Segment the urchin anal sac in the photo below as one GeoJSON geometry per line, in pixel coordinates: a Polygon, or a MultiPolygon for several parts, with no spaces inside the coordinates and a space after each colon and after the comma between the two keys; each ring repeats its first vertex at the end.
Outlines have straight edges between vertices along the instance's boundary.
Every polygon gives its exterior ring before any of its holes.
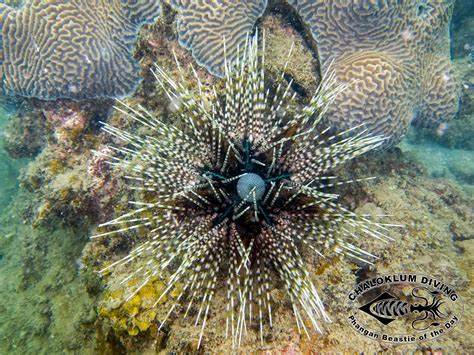
{"type": "Polygon", "coordinates": [[[265,192],[265,187],[266,185],[264,179],[257,174],[253,173],[246,173],[238,180],[237,187],[237,192],[240,198],[245,201],[250,202],[254,201],[259,201],[263,196],[265,192]]]}

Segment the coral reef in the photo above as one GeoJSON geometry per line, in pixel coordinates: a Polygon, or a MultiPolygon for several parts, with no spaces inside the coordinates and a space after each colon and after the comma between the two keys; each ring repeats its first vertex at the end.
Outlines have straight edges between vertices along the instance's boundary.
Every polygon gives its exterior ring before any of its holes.
{"type": "MultiPolygon", "coordinates": [[[[96,319],[95,298],[100,288],[92,286],[97,284],[97,277],[91,272],[84,270],[79,260],[84,245],[88,240],[88,228],[84,225],[80,228],[61,228],[57,223],[47,227],[33,228],[32,224],[39,196],[21,189],[17,192],[19,170],[27,164],[29,160],[9,158],[3,150],[0,154],[1,163],[0,176],[2,183],[0,187],[0,285],[0,299],[0,353],[5,354],[50,352],[55,353],[73,352],[92,353],[95,346],[93,325],[96,319]]],[[[0,112],[1,124],[3,127],[5,116],[0,112]]],[[[35,135],[32,130],[30,137],[35,135]]]]}
{"type": "Polygon", "coordinates": [[[474,166],[472,162],[472,152],[474,148],[474,100],[474,66],[472,45],[471,41],[474,35],[474,27],[469,25],[474,19],[472,2],[466,1],[457,1],[453,18],[453,30],[455,34],[453,38],[453,54],[458,57],[454,62],[461,84],[461,103],[459,113],[454,120],[439,125],[435,131],[428,129],[418,129],[411,131],[402,146],[405,151],[409,152],[424,165],[431,176],[449,178],[458,181],[467,192],[472,194],[474,190],[474,166]]]}
{"type": "MultiPolygon", "coordinates": [[[[159,331],[159,318],[165,315],[159,310],[165,305],[169,305],[169,301],[177,298],[179,290],[172,291],[168,296],[162,297],[157,308],[156,301],[162,295],[167,286],[162,282],[154,279],[141,289],[134,297],[123,303],[124,295],[124,291],[122,287],[112,290],[106,291],[99,305],[98,314],[104,322],[103,327],[103,331],[113,335],[118,338],[117,343],[122,344],[125,349],[130,348],[141,349],[141,344],[153,343],[153,347],[157,351],[163,347],[165,339],[164,333],[159,331]]],[[[139,280],[133,279],[128,283],[131,284],[139,280]]]]}
{"type": "Polygon", "coordinates": [[[7,94],[45,99],[68,98],[81,99],[103,97],[122,97],[133,92],[140,80],[139,73],[139,66],[131,54],[140,27],[145,23],[153,22],[160,13],[161,9],[160,2],[152,0],[126,1],[83,0],[62,1],[29,0],[22,8],[14,9],[0,3],[0,59],[3,89],[7,94]]]}
{"type": "Polygon", "coordinates": [[[38,118],[37,113],[33,107],[27,107],[20,110],[9,118],[3,132],[3,146],[10,156],[14,158],[31,158],[35,156],[47,145],[48,135],[49,134],[44,120],[38,118]]]}
{"type": "Polygon", "coordinates": [[[22,5],[25,0],[1,0],[0,3],[1,4],[3,4],[14,7],[18,7],[22,5]]]}
{"type": "MultiPolygon", "coordinates": [[[[465,307],[472,303],[472,294],[468,292],[473,275],[469,266],[474,261],[469,251],[473,245],[472,222],[473,216],[471,207],[473,202],[457,185],[447,180],[433,179],[426,176],[422,167],[402,154],[398,149],[355,162],[341,172],[347,179],[365,175],[367,170],[380,178],[372,182],[360,184],[343,192],[343,200],[359,213],[378,214],[382,211],[393,211],[391,219],[405,222],[406,230],[396,236],[394,244],[375,247],[368,239],[363,243],[382,258],[369,267],[354,263],[343,262],[338,258],[328,258],[319,262],[310,262],[308,266],[311,273],[317,276],[321,297],[326,300],[327,311],[333,321],[322,335],[316,335],[309,339],[298,334],[291,313],[285,305],[283,292],[276,289],[271,292],[275,300],[272,335],[265,338],[266,346],[260,347],[258,337],[249,332],[247,341],[243,343],[241,351],[250,352],[261,350],[283,352],[291,348],[295,353],[315,351],[326,353],[358,350],[368,352],[401,350],[394,345],[376,343],[350,330],[345,317],[350,312],[345,300],[347,291],[359,280],[380,273],[387,273],[395,271],[424,272],[450,282],[466,300],[465,307]]],[[[200,328],[191,326],[189,320],[172,319],[167,327],[157,330],[171,303],[166,300],[151,313],[148,299],[159,295],[163,289],[163,284],[155,280],[137,297],[128,302],[123,302],[123,291],[118,291],[120,280],[127,275],[126,270],[108,276],[114,287],[102,295],[100,314],[104,335],[113,343],[118,341],[124,352],[142,351],[195,352],[200,328]],[[140,330],[139,323],[145,330],[140,330]]],[[[472,330],[467,323],[462,323],[462,329],[427,344],[403,345],[405,351],[439,350],[446,352],[469,348],[473,345],[469,335],[472,330]]],[[[232,341],[223,339],[221,330],[225,325],[218,312],[213,312],[208,320],[206,340],[203,344],[203,351],[228,353],[232,341]]],[[[113,237],[111,245],[96,242],[89,244],[85,252],[86,260],[98,260],[117,251],[126,249],[113,237]]],[[[216,302],[226,304],[226,295],[216,294],[216,302]]],[[[472,307],[463,317],[472,318],[472,307]]]]}
{"type": "MultiPolygon", "coordinates": [[[[329,115],[331,125],[341,131],[363,123],[375,133],[382,133],[390,137],[386,144],[397,143],[405,133],[410,123],[432,128],[450,120],[457,113],[459,94],[456,76],[449,58],[449,42],[448,29],[453,0],[430,0],[419,4],[414,0],[401,3],[397,1],[356,3],[319,1],[289,0],[289,4],[293,7],[308,30],[322,71],[332,65],[341,81],[354,84],[335,103],[329,115]]],[[[61,2],[33,0],[20,9],[14,10],[1,4],[2,28],[2,50],[0,54],[5,90],[12,94],[49,99],[64,97],[79,99],[94,97],[122,97],[134,90],[138,81],[138,66],[130,54],[138,28],[144,23],[153,21],[160,12],[160,2],[145,0],[133,3],[113,2],[110,11],[119,21],[103,22],[101,15],[110,8],[103,1],[78,0],[61,10],[61,2]],[[76,33],[82,22],[90,18],[95,25],[88,20],[88,32],[81,33],[80,40],[70,40],[70,33],[76,33]],[[75,18],[57,31],[52,25],[57,10],[64,19],[75,18]],[[78,49],[69,51],[70,44],[76,42],[78,49]],[[26,16],[33,19],[24,26],[26,16]],[[38,49],[43,55],[35,55],[38,49]]],[[[177,12],[177,27],[180,44],[191,51],[197,62],[205,66],[211,73],[223,76],[224,58],[236,59],[238,48],[243,46],[246,36],[267,7],[267,1],[221,1],[209,0],[200,2],[174,0],[169,3],[177,12]]]]}
{"type": "MultiPolygon", "coordinates": [[[[193,327],[189,318],[174,317],[158,331],[162,320],[180,292],[180,286],[162,299],[163,305],[153,308],[150,301],[161,295],[163,284],[156,279],[126,303],[119,282],[128,275],[126,268],[106,276],[110,288],[102,290],[106,280],[98,281],[92,271],[110,264],[112,256],[125,256],[146,232],[140,229],[124,238],[88,242],[87,238],[95,225],[131,209],[127,202],[143,196],[138,192],[132,192],[121,182],[123,178],[106,163],[106,158],[91,153],[92,149],[110,156],[108,145],[121,145],[118,141],[100,132],[100,120],[126,131],[138,131],[140,124],[125,119],[115,110],[110,113],[111,102],[72,103],[68,101],[44,102],[28,100],[32,106],[10,118],[5,134],[9,140],[4,143],[11,155],[32,157],[33,161],[12,161],[2,154],[2,172],[0,222],[0,353],[170,353],[196,353],[200,328],[193,327]],[[13,180],[25,164],[29,164],[21,175],[22,188],[18,195],[13,180]]],[[[459,118],[435,128],[441,135],[422,135],[428,145],[421,145],[421,138],[409,136],[409,149],[391,149],[353,163],[339,174],[348,179],[377,175],[377,180],[357,184],[342,192],[341,199],[353,212],[375,214],[388,210],[393,214],[389,219],[403,222],[407,227],[390,246],[381,248],[364,239],[362,245],[382,258],[369,267],[333,258],[321,261],[309,260],[307,268],[317,281],[316,286],[332,322],[321,335],[315,335],[309,340],[299,334],[284,294],[278,287],[274,289],[273,329],[264,339],[266,346],[261,347],[257,329],[249,331],[241,352],[308,353],[312,352],[331,353],[350,352],[469,353],[474,346],[472,338],[473,300],[473,218],[472,151],[445,149],[433,144],[433,137],[447,147],[471,149],[472,81],[471,51],[462,47],[469,42],[470,18],[467,10],[454,16],[463,22],[455,25],[455,53],[465,57],[455,63],[462,80],[462,103],[459,118]],[[453,284],[460,293],[465,309],[459,328],[433,342],[399,346],[374,342],[352,331],[345,321],[349,310],[344,301],[347,292],[356,282],[378,273],[420,270],[453,284]]],[[[270,87],[281,70],[287,79],[293,79],[292,90],[303,107],[320,81],[319,74],[326,64],[317,59],[318,46],[309,27],[296,12],[279,0],[271,1],[260,23],[267,40],[266,71],[270,87]],[[292,41],[294,54],[285,69],[286,56],[292,41]]],[[[195,62],[191,52],[179,46],[175,25],[175,13],[165,4],[165,11],[158,22],[142,29],[137,43],[135,56],[139,61],[144,79],[133,97],[126,100],[129,106],[143,105],[158,118],[175,115],[183,100],[169,101],[161,88],[156,86],[149,69],[156,61],[173,77],[179,76],[173,56],[186,68],[195,62]]],[[[232,340],[222,338],[226,315],[211,312],[201,352],[229,353],[232,340]]],[[[436,46],[446,42],[446,31],[439,29],[439,33],[427,32],[433,51],[446,56],[447,51],[436,46]]],[[[198,65],[195,70],[205,89],[220,82],[198,65]]],[[[362,9],[372,10],[388,1],[358,1],[362,9]]],[[[182,80],[193,90],[199,89],[192,84],[195,76],[185,73],[182,80]]],[[[420,1],[420,13],[427,9],[435,14],[431,1],[420,1]]],[[[226,305],[226,295],[217,295],[216,304],[226,305]]],[[[456,6],[472,6],[469,1],[458,1],[456,6]]],[[[347,6],[351,1],[326,2],[347,6]]],[[[16,0],[7,0],[0,4],[18,4],[16,0]]],[[[140,280],[129,280],[131,287],[140,280]]],[[[409,0],[399,4],[414,3],[409,0]]]]}
{"type": "Polygon", "coordinates": [[[310,30],[316,43],[322,68],[332,65],[338,73],[338,77],[345,82],[356,80],[351,89],[344,92],[337,100],[332,111],[331,123],[343,129],[364,122],[370,130],[388,135],[395,143],[403,136],[411,121],[418,125],[435,127],[443,121],[449,120],[457,112],[458,102],[458,93],[455,76],[449,58],[449,35],[448,30],[452,1],[436,0],[425,1],[421,3],[417,1],[389,1],[381,2],[365,1],[350,5],[343,1],[328,2],[324,1],[291,1],[310,30]]]}
{"type": "Polygon", "coordinates": [[[438,125],[435,131],[428,129],[418,129],[417,134],[420,140],[429,139],[443,146],[450,148],[474,151],[474,141],[472,138],[474,135],[474,62],[468,58],[464,58],[454,61],[459,74],[461,83],[461,103],[459,113],[455,119],[449,122],[438,125]]]}
{"type": "MultiPolygon", "coordinates": [[[[109,111],[110,103],[105,102],[101,105],[85,103],[64,102],[60,107],[55,103],[50,103],[36,107],[31,113],[36,121],[42,121],[48,133],[48,143],[37,157],[22,173],[20,180],[22,186],[30,191],[34,191],[42,197],[40,205],[36,209],[36,214],[33,225],[47,225],[53,223],[64,223],[68,225],[76,225],[84,223],[87,219],[90,223],[100,220],[102,209],[111,202],[106,196],[112,196],[116,189],[115,180],[111,179],[106,184],[103,180],[107,173],[107,168],[93,156],[91,149],[99,146],[100,142],[93,132],[97,129],[98,121],[105,118],[109,111]]],[[[34,141],[30,139],[28,149],[31,149],[34,141]]],[[[20,138],[17,136],[11,136],[12,140],[20,138]]]]}
{"type": "Polygon", "coordinates": [[[272,17],[266,17],[261,21],[262,32],[265,36],[266,48],[266,69],[272,77],[278,77],[278,74],[284,72],[286,77],[293,80],[293,90],[297,91],[299,95],[306,97],[311,97],[316,90],[321,78],[321,69],[316,58],[314,58],[311,51],[307,46],[303,37],[291,26],[279,17],[276,16],[272,17]]]}
{"type": "MultiPolygon", "coordinates": [[[[472,224],[472,197],[468,197],[460,188],[448,180],[434,180],[426,177],[415,163],[397,154],[385,154],[381,160],[369,163],[364,162],[358,167],[364,169],[369,165],[373,173],[384,177],[373,186],[364,187],[371,196],[370,200],[359,204],[357,211],[369,211],[379,207],[384,209],[391,208],[394,212],[392,218],[404,221],[407,233],[383,252],[384,260],[377,263],[374,268],[363,268],[356,271],[357,279],[363,279],[379,273],[383,274],[398,270],[409,272],[422,272],[442,278],[457,288],[464,299],[464,319],[472,319],[472,292],[469,285],[472,281],[472,271],[465,267],[472,262],[472,255],[466,254],[473,243],[472,224]],[[457,227],[463,230],[456,233],[466,239],[462,242],[453,232],[457,227]]],[[[431,342],[411,345],[396,346],[389,344],[379,344],[349,331],[345,317],[348,311],[341,298],[336,296],[329,306],[335,317],[333,325],[324,342],[320,340],[318,350],[324,353],[351,351],[355,349],[369,353],[380,351],[438,351],[445,352],[458,351],[458,347],[473,347],[472,340],[464,335],[472,331],[472,323],[467,322],[454,333],[431,342]]],[[[352,272],[339,265],[340,277],[344,280],[350,280],[352,272]]],[[[330,294],[342,293],[341,285],[332,284],[327,291],[330,294]]],[[[312,343],[301,344],[300,349],[310,349],[317,340],[312,343]]]]}

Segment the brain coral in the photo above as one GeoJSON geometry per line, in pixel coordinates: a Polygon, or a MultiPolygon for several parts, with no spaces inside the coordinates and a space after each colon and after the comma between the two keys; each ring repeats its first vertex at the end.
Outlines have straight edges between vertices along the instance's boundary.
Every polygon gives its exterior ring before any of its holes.
{"type": "MultiPolygon", "coordinates": [[[[12,9],[6,5],[0,3],[0,33],[2,32],[3,26],[8,15],[12,9]]],[[[3,51],[0,50],[0,65],[3,61],[3,51]]],[[[0,48],[2,48],[3,42],[3,38],[0,34],[0,48]]]]}
{"type": "MultiPolygon", "coordinates": [[[[296,10],[316,44],[318,58],[323,71],[331,64],[340,80],[353,83],[350,88],[340,95],[330,111],[331,123],[339,129],[345,129],[364,122],[374,132],[389,135],[391,143],[398,141],[407,129],[410,123],[430,127],[452,118],[458,109],[458,88],[449,57],[449,23],[454,0],[288,0],[289,4],[296,10]]],[[[178,29],[181,42],[191,50],[197,61],[216,74],[222,74],[222,45],[217,44],[219,37],[225,34],[228,39],[226,47],[227,54],[236,56],[237,45],[241,44],[246,32],[252,29],[257,19],[264,11],[266,1],[215,1],[205,0],[192,5],[189,1],[179,7],[178,29]],[[221,20],[225,16],[225,25],[221,20]]]]}
{"type": "Polygon", "coordinates": [[[138,31],[142,24],[151,22],[161,13],[160,2],[155,0],[28,0],[20,9],[13,9],[0,4],[0,45],[1,72],[3,79],[3,89],[7,94],[46,99],[66,98],[81,99],[97,97],[121,97],[133,91],[140,79],[138,63],[134,60],[131,53],[138,31]]]}
{"type": "Polygon", "coordinates": [[[451,118],[458,111],[458,93],[455,76],[449,58],[449,23],[453,1],[447,0],[364,0],[358,1],[340,0],[330,1],[290,0],[293,5],[309,28],[317,44],[318,52],[323,68],[333,61],[338,76],[342,81],[357,80],[351,88],[338,97],[332,111],[332,119],[339,128],[347,128],[355,124],[368,123],[371,130],[391,135],[393,141],[398,140],[405,132],[410,122],[425,126],[435,126],[443,121],[451,118]]]}
{"type": "Polygon", "coordinates": [[[234,0],[172,0],[171,5],[178,10],[178,17],[177,24],[180,44],[191,51],[197,62],[207,68],[212,73],[222,77],[224,65],[224,57],[231,61],[236,58],[238,47],[243,48],[247,35],[252,29],[256,21],[263,13],[267,5],[267,0],[244,1],[234,0]],[[225,38],[226,48],[226,57],[224,53],[223,38],[225,38]]]}

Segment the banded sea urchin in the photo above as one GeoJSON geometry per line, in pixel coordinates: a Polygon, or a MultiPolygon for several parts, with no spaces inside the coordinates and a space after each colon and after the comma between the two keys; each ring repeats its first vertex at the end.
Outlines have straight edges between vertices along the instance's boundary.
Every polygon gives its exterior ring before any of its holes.
{"type": "Polygon", "coordinates": [[[181,102],[183,106],[176,125],[167,124],[140,106],[132,107],[122,103],[116,108],[145,128],[147,134],[135,134],[104,124],[104,130],[124,142],[126,147],[109,147],[114,153],[109,162],[126,171],[134,189],[146,191],[146,200],[133,202],[135,209],[100,226],[109,230],[93,237],[104,237],[142,228],[147,230],[148,237],[125,257],[106,267],[101,272],[142,259],[140,266],[123,281],[138,277],[143,280],[132,290],[131,297],[152,279],[166,275],[166,289],[156,303],[180,283],[180,292],[161,325],[180,304],[188,311],[196,304],[196,325],[201,325],[199,344],[217,291],[226,293],[226,333],[237,347],[249,324],[257,324],[263,342],[264,324],[272,325],[272,285],[280,282],[290,300],[299,330],[309,333],[308,324],[320,332],[319,320],[329,320],[304,261],[306,251],[322,256],[322,251],[340,253],[369,262],[374,256],[354,245],[359,237],[369,237],[386,241],[388,224],[375,223],[367,216],[359,216],[340,205],[334,187],[356,181],[340,181],[330,172],[344,162],[380,146],[385,137],[368,135],[361,127],[332,136],[327,129],[322,130],[319,123],[336,95],[344,89],[344,85],[336,84],[333,73],[327,72],[311,102],[297,113],[293,113],[295,95],[282,75],[271,89],[266,89],[263,65],[265,55],[259,53],[256,36],[247,41],[243,54],[237,62],[225,64],[225,86],[221,92],[214,88],[207,93],[196,74],[198,92],[194,93],[168,76],[162,68],[156,67],[152,72],[171,100],[181,102]]]}

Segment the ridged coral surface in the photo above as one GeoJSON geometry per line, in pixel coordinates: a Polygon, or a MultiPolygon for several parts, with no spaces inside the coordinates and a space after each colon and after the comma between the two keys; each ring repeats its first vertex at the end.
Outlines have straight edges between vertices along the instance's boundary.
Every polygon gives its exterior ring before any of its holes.
{"type": "MultiPolygon", "coordinates": [[[[336,101],[330,113],[331,124],[340,130],[349,128],[356,124],[365,124],[372,132],[385,134],[391,138],[387,143],[399,141],[412,121],[418,125],[434,127],[452,118],[458,110],[459,95],[457,82],[449,56],[449,24],[453,0],[333,0],[288,0],[289,4],[295,9],[314,41],[322,71],[332,65],[341,81],[354,83],[336,101]]],[[[181,43],[191,50],[196,60],[214,74],[223,75],[223,45],[218,40],[225,35],[227,57],[237,57],[238,47],[247,31],[251,31],[266,7],[263,1],[208,1],[195,2],[180,1],[178,26],[181,43]]]]}
{"type": "Polygon", "coordinates": [[[53,0],[31,0],[22,7],[14,10],[0,5],[0,16],[2,16],[0,58],[2,58],[3,88],[8,94],[45,99],[67,98],[80,99],[100,97],[120,97],[132,92],[140,80],[138,63],[133,59],[131,52],[135,43],[138,31],[142,24],[153,21],[160,13],[160,2],[153,0],[111,0],[75,0],[71,1],[53,0]]]}
{"type": "Polygon", "coordinates": [[[364,123],[373,131],[389,135],[395,143],[405,133],[412,119],[419,125],[435,127],[454,116],[458,108],[458,92],[455,78],[449,57],[449,33],[448,29],[453,0],[428,0],[424,1],[412,0],[400,1],[396,0],[380,1],[375,0],[353,1],[343,0],[329,1],[291,0],[290,4],[294,6],[309,29],[317,45],[319,58],[324,69],[332,63],[342,81],[356,80],[349,90],[339,96],[331,112],[333,124],[340,128],[346,128],[356,124],[364,123]]]}
{"type": "MultiPolygon", "coordinates": [[[[4,26],[5,21],[9,13],[12,9],[9,7],[5,5],[0,3],[0,33],[1,33],[4,26]]],[[[0,65],[3,61],[3,52],[1,49],[3,45],[3,38],[0,34],[0,65]]],[[[1,79],[1,75],[0,77],[1,79]]]]}
{"type": "Polygon", "coordinates": [[[263,13],[267,5],[267,0],[246,1],[232,0],[206,0],[202,1],[184,0],[172,0],[171,4],[178,12],[178,20],[177,24],[180,43],[191,51],[198,63],[204,66],[212,73],[220,76],[224,75],[224,59],[233,60],[237,56],[238,48],[243,48],[247,35],[251,31],[256,21],[263,13]]]}

